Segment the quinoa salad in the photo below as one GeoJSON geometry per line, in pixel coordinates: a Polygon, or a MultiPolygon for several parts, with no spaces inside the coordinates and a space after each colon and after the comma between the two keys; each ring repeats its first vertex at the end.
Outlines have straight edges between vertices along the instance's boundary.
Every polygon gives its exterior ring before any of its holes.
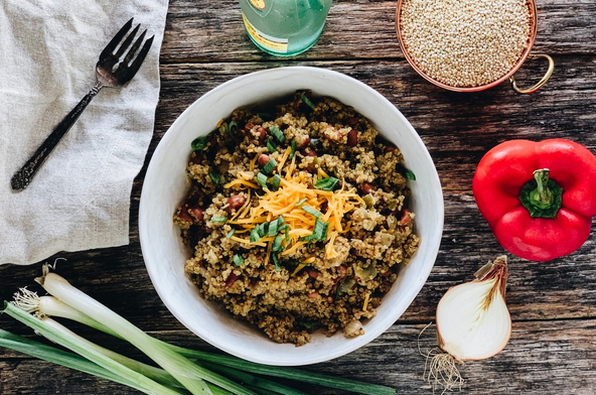
{"type": "Polygon", "coordinates": [[[353,109],[329,97],[312,97],[309,91],[302,91],[287,99],[250,108],[235,110],[228,119],[221,120],[212,133],[194,140],[186,172],[191,185],[187,196],[174,215],[174,223],[180,228],[183,241],[193,249],[193,256],[185,263],[185,271],[196,285],[204,298],[220,304],[233,315],[254,325],[276,342],[306,345],[314,331],[322,330],[329,336],[340,330],[348,338],[364,334],[366,320],[374,317],[383,297],[397,279],[400,265],[408,263],[419,247],[420,240],[414,231],[414,213],[407,208],[410,194],[406,181],[416,177],[403,166],[403,156],[398,148],[384,140],[367,120],[353,109]]]}

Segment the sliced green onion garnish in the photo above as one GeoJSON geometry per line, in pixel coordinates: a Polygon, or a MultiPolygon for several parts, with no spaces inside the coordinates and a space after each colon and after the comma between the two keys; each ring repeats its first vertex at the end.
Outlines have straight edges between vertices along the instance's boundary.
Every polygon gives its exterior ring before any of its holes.
{"type": "Polygon", "coordinates": [[[272,247],[272,251],[277,252],[281,251],[283,249],[282,245],[282,241],[283,241],[285,237],[281,235],[279,236],[278,236],[274,239],[272,247]]]}
{"type": "Polygon", "coordinates": [[[294,205],[297,207],[301,206],[302,205],[309,199],[306,198],[304,198],[302,199],[294,205]]]}
{"type": "Polygon", "coordinates": [[[277,235],[279,231],[278,226],[278,221],[276,218],[275,220],[271,221],[269,225],[268,234],[269,237],[272,237],[277,235]]]}
{"type": "Polygon", "coordinates": [[[228,131],[230,134],[234,134],[238,132],[238,125],[235,121],[231,121],[228,126],[228,131]]]}
{"type": "Polygon", "coordinates": [[[405,174],[406,178],[409,180],[416,180],[416,178],[415,174],[411,171],[406,169],[405,174]]]}
{"type": "Polygon", "coordinates": [[[274,158],[270,158],[269,160],[262,169],[263,173],[267,174],[271,174],[276,167],[277,167],[277,163],[274,158]]]}
{"type": "Polygon", "coordinates": [[[278,254],[274,252],[272,252],[271,255],[271,257],[275,265],[275,269],[278,273],[281,269],[279,262],[278,254]]]}
{"type": "Polygon", "coordinates": [[[270,131],[280,143],[283,143],[285,139],[285,135],[283,133],[277,126],[273,125],[269,127],[269,129],[270,131]]]}
{"type": "Polygon", "coordinates": [[[257,181],[262,188],[267,189],[267,176],[264,174],[260,172],[256,175],[257,181]]]}
{"type": "Polygon", "coordinates": [[[328,191],[332,191],[339,182],[339,179],[338,179],[334,177],[327,177],[329,178],[324,178],[317,181],[314,186],[317,189],[328,191]]]}
{"type": "Polygon", "coordinates": [[[237,229],[233,228],[227,233],[226,238],[229,239],[233,236],[236,230],[237,229]]]}
{"type": "Polygon", "coordinates": [[[289,227],[289,225],[285,224],[287,225],[283,225],[280,229],[280,233],[282,230],[285,234],[286,247],[287,246],[288,246],[290,242],[289,227]]]}
{"type": "Polygon", "coordinates": [[[214,183],[216,184],[220,184],[221,182],[221,175],[216,171],[212,169],[210,169],[209,174],[209,176],[214,183]]]}
{"type": "Polygon", "coordinates": [[[315,108],[315,106],[310,99],[307,98],[303,92],[301,95],[301,97],[302,101],[308,106],[312,109],[314,110],[315,108]]]}
{"type": "Polygon", "coordinates": [[[266,222],[259,224],[256,226],[258,233],[260,237],[265,237],[268,233],[269,222],[266,222]]]}
{"type": "MultiPolygon", "coordinates": [[[[319,239],[322,241],[324,241],[327,239],[329,223],[327,222],[322,221],[323,223],[323,231],[322,231],[319,239]]],[[[316,227],[316,222],[315,225],[316,227]]],[[[318,218],[317,220],[319,220],[318,218]]]]}
{"type": "Polygon", "coordinates": [[[277,191],[281,182],[281,177],[277,174],[275,174],[272,179],[272,184],[271,186],[273,191],[277,191]]]}
{"type": "Polygon", "coordinates": [[[253,227],[250,234],[250,242],[259,242],[260,240],[260,236],[257,227],[253,227]]]}
{"type": "Polygon", "coordinates": [[[199,151],[204,149],[207,145],[209,140],[209,136],[202,136],[197,138],[191,142],[191,148],[195,151],[199,151]]]}
{"type": "Polygon", "coordinates": [[[318,218],[323,215],[322,214],[321,212],[308,206],[305,205],[301,207],[304,211],[316,217],[317,218],[318,218]]]}
{"type": "Polygon", "coordinates": [[[266,144],[269,152],[271,153],[275,152],[277,147],[273,139],[269,138],[268,139],[266,144]]]}
{"type": "Polygon", "coordinates": [[[211,220],[211,222],[216,223],[223,223],[227,222],[228,218],[224,217],[212,217],[211,220]]]}
{"type": "Polygon", "coordinates": [[[313,233],[317,238],[318,240],[322,240],[324,239],[323,235],[326,238],[327,229],[329,224],[319,218],[317,218],[315,222],[313,233]]]}
{"type": "Polygon", "coordinates": [[[244,260],[240,255],[236,254],[233,257],[233,261],[236,266],[241,266],[244,262],[244,260]]]}

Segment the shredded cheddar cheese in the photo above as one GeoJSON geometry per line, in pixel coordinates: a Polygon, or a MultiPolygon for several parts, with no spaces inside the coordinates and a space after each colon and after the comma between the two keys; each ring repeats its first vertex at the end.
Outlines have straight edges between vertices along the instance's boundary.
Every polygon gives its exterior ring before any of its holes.
{"type": "MultiPolygon", "coordinates": [[[[292,147],[288,147],[284,152],[275,170],[279,176],[285,168],[285,176],[281,178],[278,189],[262,188],[264,195],[258,195],[258,205],[250,206],[250,188],[257,190],[261,188],[252,180],[247,179],[248,172],[239,172],[236,178],[224,186],[228,188],[249,188],[249,198],[227,224],[240,226],[247,232],[266,222],[270,223],[282,216],[284,220],[276,224],[279,228],[275,236],[262,235],[256,239],[243,239],[233,236],[229,239],[242,243],[267,247],[266,264],[268,263],[272,252],[287,256],[296,252],[301,246],[313,241],[325,241],[325,255],[329,260],[338,256],[334,243],[338,235],[345,232],[350,227],[342,225],[342,218],[355,209],[366,204],[359,196],[355,189],[345,190],[345,181],[339,190],[329,191],[314,188],[311,175],[303,171],[296,171],[296,155],[288,162],[292,147]],[[277,249],[272,248],[275,241],[280,235],[284,236],[282,241],[277,240],[277,249]]],[[[250,163],[250,170],[253,171],[258,155],[250,163]]],[[[329,177],[323,170],[319,170],[317,176],[322,177],[329,177]]]]}

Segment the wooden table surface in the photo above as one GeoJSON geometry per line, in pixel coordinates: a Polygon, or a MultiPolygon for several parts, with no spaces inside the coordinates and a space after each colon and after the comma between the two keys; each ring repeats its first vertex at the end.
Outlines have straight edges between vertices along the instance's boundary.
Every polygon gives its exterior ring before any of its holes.
{"type": "MultiPolygon", "coordinates": [[[[425,142],[439,172],[445,200],[445,227],[439,256],[427,283],[405,314],[384,334],[364,348],[330,362],[305,368],[395,387],[399,394],[432,394],[431,387],[422,380],[425,359],[418,353],[417,336],[433,318],[438,300],[450,286],[472,279],[474,272],[488,260],[505,253],[477,209],[470,184],[477,164],[486,151],[502,141],[515,138],[539,139],[561,137],[580,142],[596,153],[596,5],[594,0],[538,0],[538,35],[533,52],[552,54],[556,64],[554,74],[546,86],[532,95],[518,95],[505,83],[482,93],[458,94],[439,89],[420,78],[406,62],[397,44],[394,27],[395,1],[335,0],[324,32],[315,48],[295,58],[283,60],[265,55],[255,48],[244,33],[237,1],[171,0],[161,55],[161,97],[157,110],[155,133],[147,160],[171,123],[191,103],[211,89],[232,78],[256,70],[292,65],[310,65],[342,72],[370,85],[384,95],[406,116],[425,142]]],[[[596,394],[596,236],[593,231],[589,240],[574,254],[545,263],[525,261],[509,254],[510,270],[507,299],[513,320],[513,333],[508,347],[494,358],[460,366],[465,380],[464,394],[596,394]]],[[[138,239],[137,216],[145,166],[135,183],[132,195],[130,246],[56,255],[69,260],[59,264],[59,273],[136,324],[163,339],[202,349],[210,348],[187,330],[168,313],[153,288],[144,266],[138,239]]],[[[0,348],[0,395],[44,394],[132,394],[136,391],[0,348]]],[[[19,286],[31,285],[41,266],[22,267],[7,265],[0,267],[0,298],[9,299],[19,286]]],[[[530,85],[547,69],[542,62],[528,62],[516,75],[521,84],[530,85]]],[[[6,316],[0,316],[0,327],[23,335],[31,332],[6,316]]],[[[423,351],[434,346],[434,330],[430,329],[420,338],[423,351]]],[[[339,392],[303,386],[311,394],[335,394],[339,392]]],[[[98,335],[82,330],[91,339],[98,335]]],[[[133,356],[139,353],[125,348],[133,356]]]]}

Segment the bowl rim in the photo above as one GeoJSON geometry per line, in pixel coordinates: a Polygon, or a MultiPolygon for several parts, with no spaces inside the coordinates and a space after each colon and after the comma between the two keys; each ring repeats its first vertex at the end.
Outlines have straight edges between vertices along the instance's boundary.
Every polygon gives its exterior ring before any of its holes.
{"type": "Polygon", "coordinates": [[[399,110],[386,98],[371,87],[356,79],[342,73],[322,68],[305,66],[293,66],[267,69],[241,75],[225,82],[210,90],[196,100],[181,113],[168,129],[161,139],[152,156],[144,179],[139,208],[139,235],[142,253],[146,268],[152,283],[162,302],[173,316],[189,330],[200,338],[218,349],[248,361],[270,365],[281,366],[298,366],[324,362],[347,354],[374,340],[388,329],[407,309],[425,284],[436,261],[440,246],[442,237],[444,218],[444,202],[440,180],[432,159],[424,143],[416,131],[399,110]],[[389,106],[396,116],[400,117],[424,152],[426,161],[432,165],[432,180],[428,181],[437,189],[438,211],[436,238],[428,241],[428,262],[415,281],[409,282],[407,287],[411,289],[408,297],[400,299],[406,306],[401,312],[375,331],[370,336],[364,335],[350,340],[348,346],[327,353],[324,358],[308,359],[302,359],[294,361],[273,361],[228,347],[224,346],[217,341],[218,337],[210,334],[200,333],[188,321],[184,316],[178,313],[178,308],[168,298],[157,281],[155,263],[151,261],[150,244],[146,236],[147,225],[145,221],[144,214],[147,210],[145,198],[149,193],[146,187],[157,165],[153,159],[161,155],[161,151],[165,149],[168,141],[179,128],[184,126],[187,119],[201,102],[209,99],[215,91],[222,90],[259,75],[265,77],[295,73],[318,73],[322,76],[330,78],[338,78],[358,86],[389,106]]]}
{"type": "Polygon", "coordinates": [[[437,86],[447,90],[464,93],[469,92],[476,92],[488,89],[498,85],[513,76],[528,58],[535,42],[537,34],[537,10],[535,0],[525,0],[528,5],[530,16],[530,34],[528,38],[527,45],[520,57],[511,69],[505,74],[494,81],[482,85],[470,87],[458,87],[449,85],[436,80],[420,68],[411,56],[406,46],[403,41],[403,36],[401,28],[401,12],[404,1],[409,0],[398,0],[397,3],[395,17],[395,28],[400,48],[406,59],[412,68],[421,76],[428,81],[437,86]]]}

